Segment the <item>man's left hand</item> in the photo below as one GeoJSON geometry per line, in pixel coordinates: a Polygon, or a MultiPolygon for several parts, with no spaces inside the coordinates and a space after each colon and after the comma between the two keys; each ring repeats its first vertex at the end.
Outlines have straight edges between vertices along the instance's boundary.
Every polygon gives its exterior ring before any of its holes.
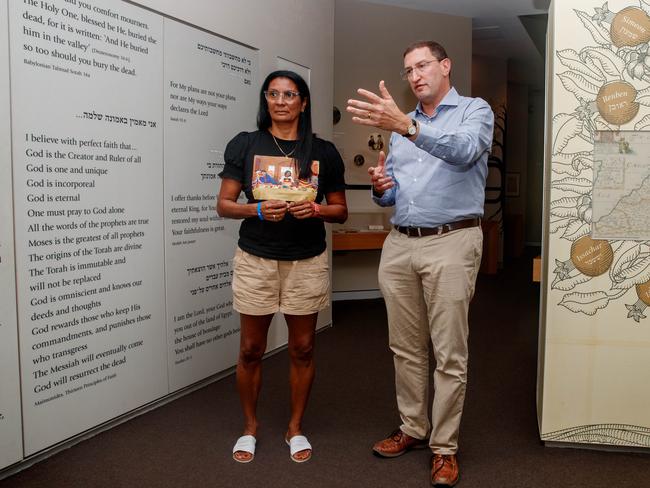
{"type": "Polygon", "coordinates": [[[358,94],[366,98],[369,101],[364,101],[352,99],[348,100],[347,112],[354,114],[352,121],[359,124],[404,134],[411,123],[411,119],[399,109],[385,86],[383,79],[379,84],[379,95],[367,90],[361,88],[357,90],[358,94]]]}

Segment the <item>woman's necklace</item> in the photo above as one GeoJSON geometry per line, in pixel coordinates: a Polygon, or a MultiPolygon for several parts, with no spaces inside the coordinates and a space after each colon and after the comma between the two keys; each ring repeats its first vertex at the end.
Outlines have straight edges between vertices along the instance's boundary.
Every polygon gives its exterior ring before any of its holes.
{"type": "Polygon", "coordinates": [[[273,134],[271,133],[273,139],[276,145],[279,150],[285,157],[289,158],[295,151],[297,147],[297,142],[296,144],[292,150],[288,153],[285,153],[281,147],[273,134]]]}

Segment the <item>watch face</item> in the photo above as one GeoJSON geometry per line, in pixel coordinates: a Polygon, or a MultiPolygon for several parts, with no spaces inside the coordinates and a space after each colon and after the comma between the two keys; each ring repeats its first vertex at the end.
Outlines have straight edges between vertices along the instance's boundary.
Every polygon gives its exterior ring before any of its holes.
{"type": "Polygon", "coordinates": [[[415,135],[415,134],[417,131],[417,127],[415,123],[415,121],[413,121],[413,123],[408,127],[407,131],[409,135],[415,135]]]}

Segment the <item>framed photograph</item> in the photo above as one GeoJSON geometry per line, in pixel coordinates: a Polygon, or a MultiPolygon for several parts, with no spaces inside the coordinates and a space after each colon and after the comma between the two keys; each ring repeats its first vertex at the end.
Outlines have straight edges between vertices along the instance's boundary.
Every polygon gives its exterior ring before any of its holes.
{"type": "Polygon", "coordinates": [[[505,193],[506,197],[520,197],[520,173],[507,173],[505,179],[505,193]]]}
{"type": "Polygon", "coordinates": [[[258,200],[268,200],[272,199],[290,201],[300,201],[304,200],[315,201],[318,189],[319,161],[313,161],[311,167],[312,174],[309,179],[299,179],[299,169],[295,160],[287,157],[265,156],[255,155],[251,185],[254,198],[258,200]]]}

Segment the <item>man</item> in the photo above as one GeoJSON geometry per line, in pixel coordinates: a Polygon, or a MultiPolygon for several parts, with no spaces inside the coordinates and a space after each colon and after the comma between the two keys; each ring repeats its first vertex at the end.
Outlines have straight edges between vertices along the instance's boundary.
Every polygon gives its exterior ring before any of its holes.
{"type": "Polygon", "coordinates": [[[262,184],[278,184],[276,180],[268,174],[266,170],[262,169],[263,170],[259,170],[256,172],[257,178],[257,183],[262,184]]]}
{"type": "Polygon", "coordinates": [[[479,225],[483,210],[488,154],[493,136],[493,114],[488,104],[481,99],[461,97],[450,83],[451,62],[441,44],[430,41],[418,41],[405,50],[402,75],[419,101],[415,111],[405,115],[397,106],[383,82],[379,82],[379,95],[363,89],[357,90],[367,101],[349,100],[347,109],[355,123],[391,131],[388,159],[380,151],[377,166],[369,168],[375,202],[381,206],[396,206],[392,220],[394,227],[384,243],[379,270],[379,283],[387,308],[390,346],[394,356],[397,404],[402,424],[393,434],[373,446],[374,453],[382,457],[396,457],[411,449],[429,446],[433,453],[431,464],[431,483],[435,486],[454,486],[460,478],[457,457],[459,427],[465,397],[468,354],[468,308],[473,294],[482,251],[482,233],[479,225]],[[436,366],[433,376],[435,392],[430,421],[428,415],[429,341],[432,342],[436,366]]]}

